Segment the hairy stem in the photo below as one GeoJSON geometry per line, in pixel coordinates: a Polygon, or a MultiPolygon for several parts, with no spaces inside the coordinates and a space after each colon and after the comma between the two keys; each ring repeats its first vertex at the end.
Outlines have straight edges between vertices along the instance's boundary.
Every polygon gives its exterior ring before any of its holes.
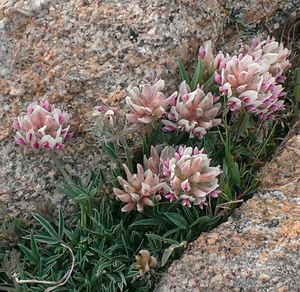
{"type": "Polygon", "coordinates": [[[55,165],[60,172],[63,176],[65,180],[69,185],[73,185],[73,183],[69,175],[66,171],[60,160],[59,160],[57,156],[54,152],[50,151],[50,156],[55,165]]]}

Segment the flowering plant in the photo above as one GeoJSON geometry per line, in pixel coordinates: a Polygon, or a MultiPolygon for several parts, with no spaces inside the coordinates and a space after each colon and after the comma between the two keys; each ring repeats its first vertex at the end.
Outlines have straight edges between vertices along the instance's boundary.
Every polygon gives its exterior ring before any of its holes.
{"type": "MultiPolygon", "coordinates": [[[[93,131],[104,153],[110,156],[109,167],[92,173],[87,180],[71,179],[61,165],[56,164],[68,182],[62,191],[80,205],[80,213],[74,215],[75,221],[65,227],[63,214],[60,209],[57,226],[53,227],[46,219],[37,214],[32,215],[44,227],[36,229],[28,236],[23,236],[19,248],[24,253],[25,271],[21,275],[28,276],[35,270],[38,278],[66,274],[58,281],[30,280],[20,280],[16,270],[22,268],[16,263],[19,257],[16,253],[4,258],[5,268],[13,279],[13,284],[51,284],[56,285],[47,289],[41,288],[36,291],[50,291],[65,284],[67,290],[94,291],[152,291],[156,278],[171,259],[177,259],[189,242],[195,240],[201,232],[209,230],[221,220],[226,218],[239,204],[256,190],[257,182],[254,178],[261,166],[269,160],[276,145],[276,139],[283,130],[281,113],[287,108],[291,108],[284,89],[285,74],[291,66],[288,59],[290,51],[270,36],[265,41],[254,37],[250,45],[243,45],[238,54],[232,55],[220,51],[214,54],[212,41],[206,41],[199,49],[193,74],[179,60],[179,72],[182,79],[177,88],[167,92],[164,80],[157,78],[152,82],[129,88],[123,106],[98,105],[93,112],[93,131]],[[64,251],[69,250],[72,260],[67,270],[68,259],[64,251]],[[71,276],[76,266],[76,277],[71,276]]],[[[45,150],[53,156],[54,150],[61,150],[71,135],[68,123],[69,115],[46,102],[29,105],[26,114],[17,118],[14,123],[17,144],[45,150]]],[[[9,235],[14,236],[10,226],[9,235]]]]}

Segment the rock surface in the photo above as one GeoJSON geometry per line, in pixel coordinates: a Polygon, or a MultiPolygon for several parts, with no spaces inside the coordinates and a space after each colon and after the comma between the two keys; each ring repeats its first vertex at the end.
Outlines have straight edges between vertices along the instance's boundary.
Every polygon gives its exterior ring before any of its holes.
{"type": "Polygon", "coordinates": [[[292,137],[287,143],[282,153],[266,166],[262,174],[262,180],[259,191],[253,198],[249,200],[230,217],[228,221],[212,231],[201,235],[197,240],[193,242],[180,260],[173,262],[167,273],[154,291],[159,292],[167,292],[172,291],[176,292],[221,291],[276,291],[280,292],[289,291],[299,291],[300,283],[300,181],[300,135],[292,137]]]}
{"type": "Polygon", "coordinates": [[[26,150],[13,144],[12,121],[30,102],[45,99],[55,103],[73,115],[73,129],[76,134],[72,142],[63,152],[63,159],[68,169],[75,174],[84,174],[104,163],[103,159],[95,143],[85,129],[92,108],[100,101],[114,102],[126,96],[124,90],[128,85],[139,83],[143,78],[151,76],[151,69],[164,79],[172,92],[178,85],[178,76],[176,66],[176,58],[180,58],[185,62],[194,56],[200,43],[210,38],[222,47],[236,49],[242,39],[248,39],[261,28],[263,30],[267,27],[271,31],[286,23],[288,17],[295,15],[300,0],[288,1],[252,1],[182,0],[135,1],[123,0],[119,1],[73,0],[0,0],[0,199],[0,203],[8,207],[8,211],[14,214],[31,211],[40,200],[48,199],[56,205],[66,203],[61,195],[54,189],[61,184],[61,179],[51,165],[51,161],[48,156],[26,150]]]}

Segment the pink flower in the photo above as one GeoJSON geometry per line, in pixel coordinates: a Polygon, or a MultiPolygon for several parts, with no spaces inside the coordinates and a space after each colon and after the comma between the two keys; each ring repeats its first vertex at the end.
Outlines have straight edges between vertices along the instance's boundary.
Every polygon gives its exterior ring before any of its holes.
{"type": "Polygon", "coordinates": [[[40,102],[40,105],[36,104],[30,104],[27,108],[27,114],[19,116],[14,122],[13,125],[14,129],[17,130],[15,140],[18,145],[28,145],[35,149],[60,150],[64,147],[64,143],[71,138],[73,134],[69,130],[70,126],[68,124],[69,118],[70,116],[66,113],[56,108],[48,102],[40,102]]]}
{"type": "Polygon", "coordinates": [[[137,211],[142,213],[144,209],[144,206],[148,206],[152,207],[154,204],[154,199],[159,200],[162,198],[158,193],[163,187],[163,183],[160,183],[158,175],[153,173],[150,169],[144,171],[143,167],[139,163],[137,166],[137,174],[132,174],[129,170],[126,165],[123,165],[125,171],[127,176],[127,180],[126,180],[119,176],[118,180],[123,189],[116,188],[112,189],[117,199],[127,204],[122,208],[122,212],[129,212],[133,210],[137,209],[137,211]]]}
{"type": "Polygon", "coordinates": [[[165,195],[164,197],[171,202],[176,201],[178,198],[173,194],[175,193],[170,192],[166,194],[165,195]]]}
{"type": "Polygon", "coordinates": [[[257,60],[259,60],[264,63],[268,65],[267,70],[271,73],[273,77],[275,77],[276,81],[280,83],[285,80],[282,78],[282,74],[290,67],[290,63],[288,59],[290,52],[287,48],[284,48],[283,44],[276,41],[275,42],[275,38],[267,37],[267,39],[262,41],[260,38],[254,38],[252,41],[251,46],[245,46],[242,50],[243,53],[246,53],[252,56],[257,60]]]}
{"type": "Polygon", "coordinates": [[[228,62],[226,67],[222,71],[222,80],[220,88],[221,93],[228,97],[228,106],[231,111],[238,111],[242,108],[251,113],[253,113],[263,120],[267,120],[272,119],[274,112],[284,109],[283,101],[278,99],[284,95],[282,86],[276,83],[276,77],[272,76],[272,74],[265,69],[270,67],[264,60],[256,60],[252,55],[246,54],[248,55],[233,56],[228,62]]]}
{"type": "Polygon", "coordinates": [[[171,191],[164,196],[171,201],[178,199],[182,201],[183,205],[189,206],[194,205],[198,205],[203,207],[206,201],[206,197],[209,195],[213,196],[217,196],[218,182],[217,176],[220,174],[220,167],[210,167],[210,159],[197,148],[187,147],[180,147],[173,158],[169,162],[170,175],[169,182],[171,191]]]}
{"type": "Polygon", "coordinates": [[[219,112],[220,103],[215,104],[215,97],[210,93],[206,94],[199,88],[192,92],[190,92],[190,89],[184,80],[180,86],[180,94],[176,105],[171,107],[170,113],[166,116],[169,118],[162,121],[165,126],[164,129],[165,131],[170,132],[176,130],[185,131],[189,133],[191,137],[196,137],[201,138],[206,134],[207,130],[219,124],[221,120],[216,118],[219,112]]]}
{"type": "Polygon", "coordinates": [[[137,125],[142,124],[152,124],[158,119],[162,118],[165,114],[167,109],[174,103],[178,92],[174,92],[170,97],[166,97],[162,91],[163,91],[165,84],[163,80],[159,80],[153,85],[147,84],[138,88],[137,87],[128,89],[128,95],[126,98],[126,104],[129,112],[126,116],[128,121],[137,125]]]}

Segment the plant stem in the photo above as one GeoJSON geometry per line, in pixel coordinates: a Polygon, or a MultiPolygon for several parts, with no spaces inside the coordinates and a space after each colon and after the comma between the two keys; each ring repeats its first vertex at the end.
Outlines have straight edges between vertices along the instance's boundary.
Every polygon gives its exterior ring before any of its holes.
{"type": "Polygon", "coordinates": [[[296,77],[294,89],[294,98],[296,106],[294,106],[295,114],[298,118],[299,116],[299,112],[300,96],[300,67],[297,67],[296,70],[296,77]]]}
{"type": "Polygon", "coordinates": [[[125,152],[127,164],[128,168],[132,171],[133,171],[132,159],[131,154],[129,150],[129,147],[127,141],[125,137],[122,137],[120,140],[120,142],[125,152]]]}
{"type": "Polygon", "coordinates": [[[55,152],[50,151],[50,156],[54,163],[57,168],[63,176],[68,185],[73,185],[73,183],[70,177],[66,171],[64,167],[60,161],[57,156],[55,152]]]}

